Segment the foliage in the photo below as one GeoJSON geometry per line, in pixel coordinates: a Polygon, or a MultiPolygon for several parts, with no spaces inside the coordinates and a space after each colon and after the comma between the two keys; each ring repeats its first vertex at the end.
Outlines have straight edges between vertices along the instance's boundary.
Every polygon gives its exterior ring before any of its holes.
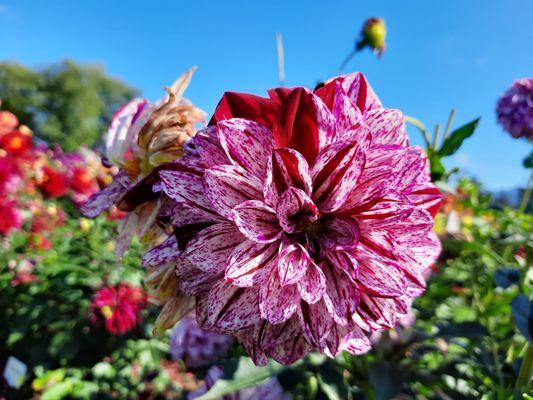
{"type": "Polygon", "coordinates": [[[2,108],[10,110],[17,115],[21,122],[33,128],[38,136],[51,144],[59,144],[67,151],[77,150],[80,145],[92,146],[107,128],[112,115],[121,106],[136,95],[137,91],[119,80],[108,76],[102,67],[83,65],[68,60],[40,69],[31,69],[17,63],[0,63],[0,98],[2,102],[2,108]]]}

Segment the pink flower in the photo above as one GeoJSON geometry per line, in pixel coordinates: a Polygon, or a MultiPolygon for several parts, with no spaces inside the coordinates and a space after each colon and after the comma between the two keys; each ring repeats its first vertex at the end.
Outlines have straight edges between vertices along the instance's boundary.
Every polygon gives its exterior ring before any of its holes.
{"type": "Polygon", "coordinates": [[[140,320],[140,314],[146,305],[147,298],[142,288],[133,286],[126,283],[122,283],[116,286],[105,286],[98,290],[93,297],[90,307],[91,317],[91,321],[95,324],[102,322],[108,332],[114,335],[121,335],[133,330],[140,320]]]}
{"type": "Polygon", "coordinates": [[[208,332],[201,329],[193,317],[187,316],[176,325],[173,331],[170,343],[170,351],[174,359],[179,359],[183,360],[187,367],[193,368],[206,366],[225,356],[231,344],[232,340],[231,336],[218,334],[213,332],[208,332]]]}
{"type": "Polygon", "coordinates": [[[18,229],[22,226],[23,220],[22,214],[20,212],[17,208],[17,202],[13,200],[6,200],[0,197],[0,235],[6,236],[14,230],[18,229]]]}
{"type": "Polygon", "coordinates": [[[284,364],[292,363],[314,349],[333,356],[344,350],[357,355],[370,350],[370,333],[394,327],[399,317],[409,312],[411,298],[419,296],[425,289],[424,271],[433,264],[440,251],[440,243],[433,231],[433,218],[440,205],[442,195],[429,179],[428,162],[423,150],[409,146],[402,113],[383,107],[361,73],[332,79],[313,92],[303,88],[269,90],[269,98],[227,92],[220,102],[208,127],[194,136],[191,155],[161,170],[162,190],[177,203],[170,217],[176,231],[167,242],[147,254],[144,259],[157,263],[177,257],[176,268],[182,292],[196,297],[196,315],[202,329],[235,334],[257,364],[265,364],[269,356],[284,364]]]}

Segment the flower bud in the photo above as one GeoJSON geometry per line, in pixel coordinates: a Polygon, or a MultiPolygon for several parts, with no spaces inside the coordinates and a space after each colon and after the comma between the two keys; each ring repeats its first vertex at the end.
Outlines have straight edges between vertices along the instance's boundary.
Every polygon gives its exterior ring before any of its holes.
{"type": "Polygon", "coordinates": [[[384,51],[386,47],[385,38],[386,40],[387,30],[385,22],[383,18],[369,18],[365,23],[361,32],[361,38],[357,44],[357,50],[360,50],[367,46],[370,48],[380,57],[384,51]]]}

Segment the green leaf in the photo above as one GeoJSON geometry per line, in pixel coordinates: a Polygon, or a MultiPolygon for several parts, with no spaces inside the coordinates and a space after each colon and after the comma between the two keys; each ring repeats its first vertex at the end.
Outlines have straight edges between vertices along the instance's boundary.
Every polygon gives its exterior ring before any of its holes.
{"type": "Polygon", "coordinates": [[[250,358],[246,357],[238,357],[240,358],[228,360],[228,362],[223,364],[223,368],[224,374],[211,388],[208,392],[197,398],[197,400],[217,400],[223,396],[237,391],[241,389],[259,384],[269,378],[277,375],[288,368],[274,361],[270,361],[266,366],[262,367],[255,366],[250,358]]]}
{"type": "Polygon", "coordinates": [[[446,138],[442,145],[442,146],[438,153],[442,157],[449,156],[455,153],[460,147],[465,139],[471,136],[474,132],[480,120],[480,117],[470,122],[453,131],[448,138],[446,138]]]}

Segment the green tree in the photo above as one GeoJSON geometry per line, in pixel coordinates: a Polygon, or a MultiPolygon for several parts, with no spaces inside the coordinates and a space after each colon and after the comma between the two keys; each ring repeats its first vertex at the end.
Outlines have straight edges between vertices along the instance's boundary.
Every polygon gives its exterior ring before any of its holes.
{"type": "Polygon", "coordinates": [[[115,78],[110,77],[101,66],[83,65],[68,60],[37,70],[31,69],[19,64],[10,62],[0,63],[0,97],[3,109],[11,111],[39,137],[51,144],[59,144],[67,151],[75,150],[82,144],[92,146],[107,128],[111,117],[118,108],[138,94],[138,90],[115,78]]]}

